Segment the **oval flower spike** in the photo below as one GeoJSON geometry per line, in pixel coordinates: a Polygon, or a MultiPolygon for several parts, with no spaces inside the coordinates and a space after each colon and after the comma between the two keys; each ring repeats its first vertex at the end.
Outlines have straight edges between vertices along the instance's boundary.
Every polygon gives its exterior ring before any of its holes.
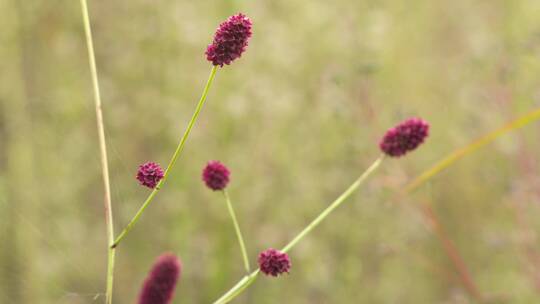
{"type": "Polygon", "coordinates": [[[157,258],[148,276],[145,281],[139,297],[138,304],[167,304],[171,303],[178,280],[181,272],[181,264],[178,258],[173,253],[165,253],[157,258]]]}
{"type": "Polygon", "coordinates": [[[207,48],[206,52],[207,60],[211,62],[215,66],[219,66],[223,67],[224,64],[228,65],[241,56],[248,46],[248,41],[252,35],[252,22],[248,17],[240,13],[228,18],[225,22],[221,23],[215,33],[213,41],[207,48]]]}
{"type": "Polygon", "coordinates": [[[400,157],[414,150],[423,143],[429,134],[429,124],[425,121],[419,118],[411,118],[402,122],[396,126],[388,130],[381,140],[379,144],[380,149],[387,155],[391,157],[400,157]]]}

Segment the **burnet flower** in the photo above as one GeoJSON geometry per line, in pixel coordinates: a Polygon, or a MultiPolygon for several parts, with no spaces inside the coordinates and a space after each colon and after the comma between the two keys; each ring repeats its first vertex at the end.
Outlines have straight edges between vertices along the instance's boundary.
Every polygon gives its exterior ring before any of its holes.
{"type": "Polygon", "coordinates": [[[175,288],[179,279],[181,272],[181,264],[178,258],[173,253],[165,253],[157,258],[149,274],[144,283],[139,296],[138,304],[167,304],[171,303],[174,293],[175,288]]]}
{"type": "Polygon", "coordinates": [[[276,277],[284,273],[289,273],[291,267],[291,263],[288,255],[285,253],[275,249],[270,248],[260,253],[258,259],[259,268],[264,274],[269,275],[276,277]]]}
{"type": "Polygon", "coordinates": [[[206,52],[207,60],[212,62],[213,66],[223,66],[224,64],[229,65],[231,62],[240,57],[248,45],[248,41],[252,34],[252,22],[248,17],[240,13],[229,17],[225,22],[220,24],[214,36],[213,41],[207,48],[206,52]]]}
{"type": "Polygon", "coordinates": [[[425,141],[429,134],[429,124],[425,121],[419,118],[411,118],[402,122],[396,126],[388,130],[381,140],[379,144],[380,149],[387,155],[391,157],[399,157],[404,155],[409,152],[414,150],[425,141]]]}
{"type": "Polygon", "coordinates": [[[202,175],[202,179],[209,188],[215,191],[219,190],[223,190],[228,185],[230,178],[230,172],[228,168],[223,164],[218,161],[209,161],[206,166],[203,170],[202,175]]]}
{"type": "Polygon", "coordinates": [[[140,184],[149,188],[154,189],[159,182],[163,177],[164,173],[161,167],[157,163],[151,162],[147,162],[139,166],[138,171],[136,177],[140,184]]]}

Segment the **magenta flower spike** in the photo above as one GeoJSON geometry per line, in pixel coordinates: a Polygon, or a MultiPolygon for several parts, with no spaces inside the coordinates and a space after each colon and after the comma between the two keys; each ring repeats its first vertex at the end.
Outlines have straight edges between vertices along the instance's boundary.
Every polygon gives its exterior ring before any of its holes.
{"type": "Polygon", "coordinates": [[[181,264],[178,258],[173,253],[165,253],[157,258],[149,274],[144,283],[139,296],[138,304],[167,304],[171,303],[177,283],[181,273],[181,264]]]}
{"type": "Polygon", "coordinates": [[[240,13],[228,18],[225,22],[221,23],[215,33],[213,41],[207,48],[206,52],[207,60],[211,62],[215,66],[223,67],[224,64],[228,65],[236,59],[240,57],[247,47],[249,38],[252,36],[252,22],[248,17],[240,13]]]}
{"type": "Polygon", "coordinates": [[[423,143],[429,134],[429,124],[425,121],[419,118],[411,118],[402,122],[396,126],[388,130],[381,140],[379,144],[380,149],[387,155],[391,157],[400,157],[414,150],[423,143]]]}
{"type": "Polygon", "coordinates": [[[205,168],[203,170],[202,175],[202,179],[209,188],[215,191],[225,189],[228,184],[230,180],[230,172],[227,167],[218,161],[209,161],[205,168]]]}
{"type": "Polygon", "coordinates": [[[291,263],[288,255],[285,253],[275,249],[270,248],[260,253],[258,259],[259,266],[261,271],[266,275],[276,277],[284,273],[289,273],[291,267],[291,263]]]}
{"type": "Polygon", "coordinates": [[[164,173],[161,167],[156,163],[152,162],[148,162],[139,166],[138,171],[136,177],[140,184],[149,188],[154,189],[162,178],[164,177],[164,173]]]}

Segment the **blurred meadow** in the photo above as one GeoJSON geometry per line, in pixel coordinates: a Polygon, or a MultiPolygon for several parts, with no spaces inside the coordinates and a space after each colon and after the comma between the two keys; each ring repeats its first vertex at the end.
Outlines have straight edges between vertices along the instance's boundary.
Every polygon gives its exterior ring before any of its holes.
{"type": "MultiPolygon", "coordinates": [[[[260,250],[282,247],[349,185],[379,154],[378,141],[387,129],[409,116],[421,116],[433,126],[427,143],[405,158],[387,160],[359,191],[289,253],[293,264],[291,273],[278,279],[261,277],[233,303],[473,303],[472,298],[419,205],[430,204],[455,246],[486,303],[540,303],[540,160],[539,123],[533,123],[502,137],[451,166],[410,195],[393,200],[406,183],[453,150],[540,106],[540,0],[465,0],[443,1],[352,0],[312,1],[260,0],[167,1],[163,0],[93,1],[89,3],[102,95],[112,183],[112,199],[116,234],[128,223],[150,191],[134,179],[138,164],[150,160],[166,165],[195,107],[211,67],[203,54],[218,24],[232,14],[243,11],[254,21],[254,33],[246,53],[232,65],[219,69],[206,105],[169,180],[134,229],[117,249],[114,303],[134,303],[140,287],[155,257],[166,250],[180,255],[184,268],[174,303],[211,303],[238,281],[244,273],[234,232],[222,195],[208,190],[201,181],[201,171],[208,160],[219,159],[233,171],[229,189],[253,265],[260,250]]],[[[103,211],[103,192],[92,90],[79,1],[37,0],[0,0],[0,303],[102,303],[104,299],[107,243],[103,211]]]]}

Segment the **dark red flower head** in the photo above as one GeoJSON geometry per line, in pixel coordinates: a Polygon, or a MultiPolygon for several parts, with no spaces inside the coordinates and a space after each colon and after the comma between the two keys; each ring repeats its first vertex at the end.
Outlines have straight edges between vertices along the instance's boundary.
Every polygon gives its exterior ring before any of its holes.
{"type": "Polygon", "coordinates": [[[248,45],[248,41],[252,34],[252,22],[248,17],[240,13],[239,14],[231,16],[224,22],[220,24],[214,36],[212,44],[208,45],[206,52],[207,60],[212,62],[214,66],[218,65],[222,67],[225,64],[229,65],[231,62],[240,57],[248,45]]]}
{"type": "Polygon", "coordinates": [[[178,258],[173,253],[165,253],[157,258],[153,266],[151,271],[145,281],[140,294],[138,304],[166,304],[170,303],[174,295],[174,291],[181,272],[181,264],[178,258]]]}
{"type": "Polygon", "coordinates": [[[388,130],[379,143],[380,149],[389,156],[394,157],[400,157],[413,150],[423,143],[426,138],[429,134],[429,124],[425,121],[419,118],[411,118],[404,121],[398,125],[388,130]]]}
{"type": "Polygon", "coordinates": [[[222,190],[226,187],[229,182],[230,178],[230,172],[227,167],[218,161],[209,161],[202,173],[202,178],[203,180],[209,188],[215,191],[218,190],[222,190]]]}
{"type": "Polygon", "coordinates": [[[148,162],[139,166],[139,168],[136,177],[140,184],[147,187],[154,189],[156,186],[163,177],[164,173],[159,164],[152,162],[148,162]]]}
{"type": "Polygon", "coordinates": [[[264,274],[269,275],[276,277],[284,272],[288,273],[291,267],[291,263],[288,255],[275,249],[270,248],[264,251],[259,254],[258,261],[260,269],[264,274]]]}

